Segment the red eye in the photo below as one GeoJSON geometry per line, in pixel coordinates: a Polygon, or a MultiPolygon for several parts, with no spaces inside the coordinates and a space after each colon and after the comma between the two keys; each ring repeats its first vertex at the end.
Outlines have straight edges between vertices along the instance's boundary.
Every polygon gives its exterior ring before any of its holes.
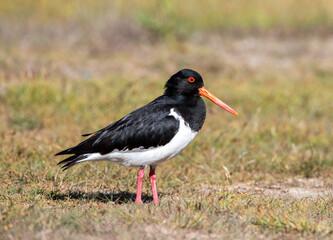
{"type": "Polygon", "coordinates": [[[189,82],[193,83],[195,80],[195,78],[193,77],[189,77],[188,80],[189,82]]]}

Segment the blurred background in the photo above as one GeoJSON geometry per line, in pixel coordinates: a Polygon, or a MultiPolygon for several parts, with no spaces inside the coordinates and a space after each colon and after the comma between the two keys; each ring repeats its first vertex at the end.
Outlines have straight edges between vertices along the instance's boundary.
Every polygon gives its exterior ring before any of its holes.
{"type": "MultiPolygon", "coordinates": [[[[246,75],[248,71],[263,74],[276,70],[280,72],[290,72],[302,67],[308,71],[315,68],[319,71],[327,72],[331,70],[328,65],[332,51],[332,42],[330,36],[333,26],[333,4],[328,0],[312,1],[308,0],[298,1],[283,0],[276,2],[255,0],[243,1],[164,1],[108,1],[104,0],[98,1],[53,1],[36,0],[32,1],[4,0],[0,4],[1,32],[1,75],[7,79],[17,78],[22,74],[31,77],[61,77],[71,79],[85,79],[116,75],[143,79],[143,77],[159,77],[163,79],[185,66],[196,69],[205,76],[214,75],[216,80],[219,75],[230,73],[234,79],[240,79],[242,74],[246,75]]],[[[249,75],[248,80],[254,80],[249,75]]]]}
{"type": "MultiPolygon", "coordinates": [[[[219,129],[215,135],[218,147],[230,144],[234,150],[232,156],[242,156],[235,166],[233,157],[229,159],[234,169],[251,167],[239,163],[255,160],[254,165],[268,160],[268,170],[296,171],[294,167],[285,164],[288,154],[311,151],[309,164],[301,174],[311,174],[332,163],[328,158],[332,134],[332,114],[333,40],[332,36],[333,18],[333,4],[330,0],[309,1],[298,1],[282,0],[277,2],[253,0],[247,1],[127,1],[51,1],[9,1],[3,0],[0,5],[0,85],[2,133],[13,131],[18,134],[47,130],[54,134],[51,143],[66,146],[65,139],[77,140],[74,133],[89,132],[104,126],[136,108],[145,104],[161,94],[164,83],[172,74],[183,68],[192,68],[203,75],[207,88],[241,113],[239,118],[234,118],[209,104],[206,131],[219,129]],[[226,143],[230,137],[235,143],[226,143]],[[258,145],[261,141],[265,142],[264,147],[258,145]],[[313,160],[319,164],[313,167],[313,160]]],[[[298,163],[298,168],[304,168],[304,159],[298,163]]],[[[206,138],[205,145],[213,144],[206,138]]],[[[41,134],[42,139],[48,135],[41,134]]]]}
{"type": "MultiPolygon", "coordinates": [[[[157,169],[158,187],[165,199],[179,193],[183,196],[196,197],[190,194],[202,186],[224,186],[241,182],[270,183],[289,181],[295,184],[292,179],[320,179],[322,186],[332,185],[333,161],[332,145],[333,107],[333,0],[282,0],[278,1],[248,0],[231,1],[225,0],[168,1],[108,0],[92,1],[0,0],[0,168],[2,196],[10,196],[18,201],[26,195],[26,202],[35,202],[30,197],[32,192],[45,200],[54,193],[65,194],[69,191],[81,193],[103,191],[121,191],[135,192],[136,178],[136,169],[126,169],[111,163],[81,164],[63,174],[55,164],[62,159],[53,157],[55,153],[81,141],[80,135],[103,127],[162,94],[165,81],[173,74],[183,68],[190,68],[199,72],[203,77],[207,88],[238,112],[240,116],[236,118],[207,101],[207,118],[201,133],[182,154],[157,169]]],[[[14,226],[19,227],[25,223],[18,220],[14,226]]],[[[315,231],[322,231],[314,225],[315,231]]],[[[148,184],[145,188],[150,193],[148,184]]]]}

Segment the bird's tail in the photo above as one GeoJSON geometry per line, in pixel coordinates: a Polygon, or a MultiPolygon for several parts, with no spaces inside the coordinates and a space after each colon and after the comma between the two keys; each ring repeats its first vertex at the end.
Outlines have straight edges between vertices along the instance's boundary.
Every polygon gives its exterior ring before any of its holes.
{"type": "MultiPolygon", "coordinates": [[[[83,160],[87,158],[88,157],[87,154],[76,154],[74,155],[69,157],[61,161],[56,165],[58,165],[65,164],[62,167],[63,170],[66,170],[71,167],[79,163],[83,160]]],[[[59,155],[61,154],[56,154],[59,155]]]]}

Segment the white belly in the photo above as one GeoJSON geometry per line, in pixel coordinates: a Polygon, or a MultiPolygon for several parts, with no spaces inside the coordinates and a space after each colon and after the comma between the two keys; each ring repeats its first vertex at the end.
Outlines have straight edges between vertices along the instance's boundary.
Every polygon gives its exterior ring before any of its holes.
{"type": "Polygon", "coordinates": [[[170,115],[174,116],[179,122],[179,129],[175,136],[171,140],[170,142],[163,146],[153,147],[146,149],[141,149],[137,148],[135,149],[122,151],[116,150],[110,153],[102,155],[99,153],[87,154],[87,158],[80,161],[79,162],[99,160],[108,160],[129,167],[134,166],[138,166],[145,167],[151,165],[155,165],[159,163],[170,159],[174,157],[180,153],[194,138],[198,132],[192,131],[188,124],[172,109],[171,110],[170,115]]]}

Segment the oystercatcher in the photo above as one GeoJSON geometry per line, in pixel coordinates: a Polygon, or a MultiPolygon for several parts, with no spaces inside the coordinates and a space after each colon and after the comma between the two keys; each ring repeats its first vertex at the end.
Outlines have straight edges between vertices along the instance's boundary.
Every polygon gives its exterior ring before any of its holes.
{"type": "Polygon", "coordinates": [[[128,167],[139,167],[138,174],[136,203],[142,204],[141,195],[144,170],[147,166],[151,166],[149,175],[153,194],[153,203],[158,204],[155,169],[158,164],[174,157],[180,153],[195,137],[205,121],[206,111],[205,104],[200,95],[205,96],[216,104],[234,115],[239,114],[212,94],[205,88],[201,75],[195,71],[188,69],[183,69],[175,74],[166,82],[164,94],[148,104],[134,111],[117,121],[102,129],[92,133],[81,135],[90,137],[76,146],[57,153],[56,155],[61,155],[72,154],[70,156],[57,164],[65,164],[61,167],[65,170],[79,163],[87,161],[108,160],[122,165],[128,167]]]}

